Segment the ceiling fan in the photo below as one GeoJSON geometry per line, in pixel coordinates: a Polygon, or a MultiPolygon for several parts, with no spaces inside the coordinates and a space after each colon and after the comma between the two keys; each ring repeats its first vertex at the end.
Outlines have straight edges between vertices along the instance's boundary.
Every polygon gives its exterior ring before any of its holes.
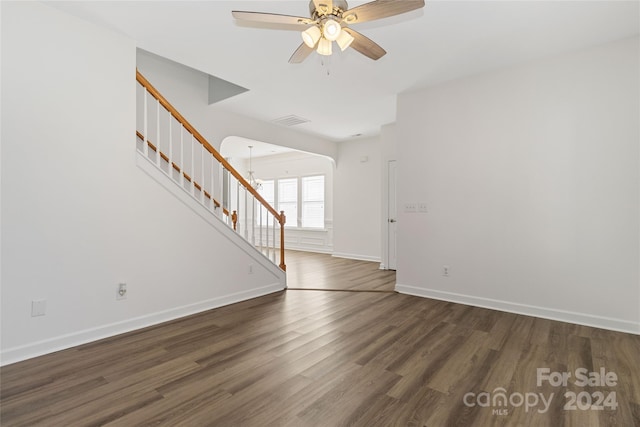
{"type": "Polygon", "coordinates": [[[289,59],[289,63],[302,63],[315,49],[321,55],[327,56],[332,54],[332,42],[336,42],[342,51],[351,46],[357,51],[373,60],[377,60],[386,54],[385,50],[367,37],[349,27],[349,25],[371,21],[401,14],[424,7],[425,0],[377,0],[349,9],[346,0],[311,0],[309,4],[310,18],[278,14],[244,11],[231,11],[234,19],[269,24],[277,24],[293,28],[306,28],[302,33],[303,42],[289,59]]]}

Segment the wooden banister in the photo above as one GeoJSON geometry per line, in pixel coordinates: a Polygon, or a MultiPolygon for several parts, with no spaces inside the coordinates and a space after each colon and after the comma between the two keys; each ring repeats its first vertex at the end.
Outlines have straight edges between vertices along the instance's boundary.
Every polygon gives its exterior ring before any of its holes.
{"type": "Polygon", "coordinates": [[[136,71],[136,80],[147,89],[148,92],[166,109],[167,109],[174,118],[203,145],[206,150],[217,159],[221,165],[226,169],[276,218],[280,221],[280,214],[263,198],[237,170],[213,148],[203,136],[177,111],[151,84],[137,69],[136,71]]]}
{"type": "MultiPolygon", "coordinates": [[[[279,267],[286,272],[284,238],[284,230],[286,219],[284,211],[277,212],[225,158],[198,132],[140,72],[136,69],[136,79],[155,100],[177,120],[184,129],[192,135],[194,139],[200,143],[204,149],[216,159],[222,167],[228,171],[246,191],[266,209],[280,225],[280,260],[279,267]]],[[[213,195],[206,191],[202,183],[198,183],[179,166],[171,160],[170,156],[163,152],[140,132],[136,131],[136,136],[146,144],[145,148],[154,151],[159,158],[157,163],[159,168],[161,159],[165,161],[180,174],[181,178],[187,181],[204,196],[203,200],[210,199],[216,208],[222,207],[223,213],[231,220],[233,229],[237,231],[238,221],[238,215],[237,211],[230,212],[227,208],[221,206],[221,203],[214,199],[213,195]]],[[[267,237],[267,257],[272,254],[274,264],[276,260],[275,229],[273,229],[273,245],[271,250],[267,237]]],[[[262,239],[260,239],[260,246],[262,251],[262,239]]],[[[262,234],[262,222],[259,229],[262,234]]],[[[147,110],[145,101],[145,115],[147,110]]],[[[145,130],[146,128],[146,117],[145,119],[145,130]]]]}

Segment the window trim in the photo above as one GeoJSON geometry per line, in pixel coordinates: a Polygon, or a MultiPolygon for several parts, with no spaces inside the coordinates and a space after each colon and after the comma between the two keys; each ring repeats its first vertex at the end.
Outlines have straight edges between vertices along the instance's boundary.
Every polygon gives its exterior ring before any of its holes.
{"type": "MultiPolygon", "coordinates": [[[[297,215],[294,223],[288,216],[285,223],[285,228],[288,229],[302,231],[307,231],[326,232],[326,209],[323,208],[324,214],[322,219],[323,223],[323,227],[302,227],[302,220],[303,204],[302,195],[302,181],[304,178],[317,177],[323,177],[324,186],[323,202],[326,208],[327,190],[327,182],[325,173],[316,174],[300,175],[293,176],[287,175],[274,178],[269,178],[263,179],[263,182],[267,182],[272,181],[274,186],[274,197],[273,206],[276,207],[279,203],[279,181],[282,180],[297,179],[297,195],[296,199],[297,209],[297,215]]],[[[255,225],[259,225],[259,218],[257,215],[254,222],[255,225]]]]}

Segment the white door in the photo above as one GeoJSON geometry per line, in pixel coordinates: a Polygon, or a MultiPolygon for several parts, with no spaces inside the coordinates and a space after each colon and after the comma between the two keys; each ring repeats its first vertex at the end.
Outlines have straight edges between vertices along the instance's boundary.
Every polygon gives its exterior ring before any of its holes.
{"type": "Polygon", "coordinates": [[[397,222],[397,211],[396,188],[396,161],[392,160],[388,162],[388,216],[387,220],[388,228],[388,257],[387,268],[391,270],[396,270],[396,263],[397,259],[396,246],[397,222]]]}

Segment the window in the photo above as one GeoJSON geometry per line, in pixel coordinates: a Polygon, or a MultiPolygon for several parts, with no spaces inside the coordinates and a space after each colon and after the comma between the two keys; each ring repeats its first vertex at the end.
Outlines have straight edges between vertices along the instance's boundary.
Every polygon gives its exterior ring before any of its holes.
{"type": "Polygon", "coordinates": [[[285,226],[293,227],[297,227],[298,209],[298,178],[292,178],[290,179],[284,179],[278,180],[278,211],[284,211],[287,219],[285,226]]]}
{"type": "MultiPolygon", "coordinates": [[[[262,197],[279,211],[284,211],[286,218],[285,226],[292,228],[302,227],[307,228],[324,228],[325,188],[325,176],[317,176],[288,178],[263,181],[262,187],[259,191],[262,197]]],[[[267,209],[260,205],[256,205],[256,225],[269,226],[273,225],[267,220],[267,209]]]]}
{"type": "Polygon", "coordinates": [[[325,193],[324,180],[324,176],[314,176],[310,177],[302,177],[302,227],[315,228],[324,228],[324,199],[325,193]]]}

